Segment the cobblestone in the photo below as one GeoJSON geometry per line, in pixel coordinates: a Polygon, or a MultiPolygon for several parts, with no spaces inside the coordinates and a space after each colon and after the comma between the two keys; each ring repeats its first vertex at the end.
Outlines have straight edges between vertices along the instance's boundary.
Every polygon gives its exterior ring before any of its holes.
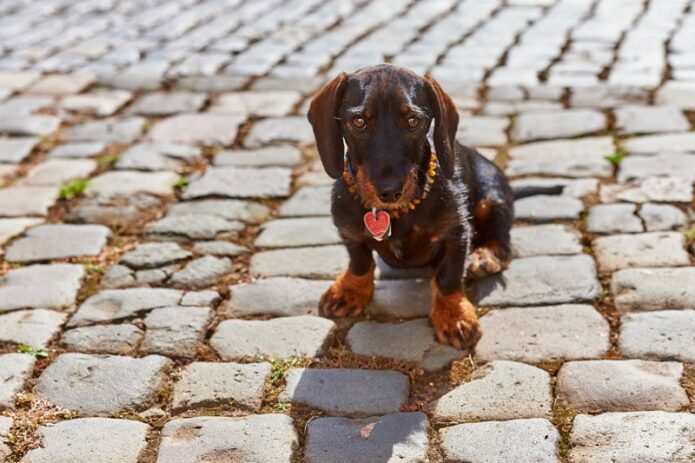
{"type": "Polygon", "coordinates": [[[491,461],[529,463],[556,463],[560,461],[557,455],[557,446],[560,439],[559,433],[547,419],[529,419],[461,424],[447,428],[441,429],[443,451],[447,461],[458,462],[474,461],[478,462],[491,461]]]}
{"type": "Polygon", "coordinates": [[[265,321],[259,320],[226,320],[221,323],[210,340],[211,347],[217,351],[221,357],[227,360],[262,357],[285,359],[296,357],[314,357],[323,353],[333,335],[335,325],[332,321],[312,316],[299,316],[293,317],[279,318],[265,321]]]}
{"type": "Polygon", "coordinates": [[[688,254],[685,249],[685,238],[682,233],[670,232],[655,232],[631,235],[617,235],[597,238],[593,243],[599,271],[606,272],[635,267],[664,267],[688,265],[689,261],[688,254]]]}
{"type": "Polygon", "coordinates": [[[240,284],[229,287],[230,299],[226,306],[226,311],[229,316],[236,317],[259,315],[266,314],[276,316],[317,315],[318,302],[322,294],[330,285],[331,281],[309,280],[297,278],[278,277],[258,280],[248,283],[240,284]]]}
{"type": "Polygon", "coordinates": [[[24,237],[15,240],[7,250],[5,257],[8,262],[32,262],[81,256],[94,256],[98,255],[111,235],[110,229],[100,225],[61,225],[39,225],[29,230],[24,237]]]}
{"type": "Polygon", "coordinates": [[[204,406],[215,407],[232,401],[237,404],[252,410],[258,410],[261,405],[265,381],[271,372],[271,365],[267,363],[244,364],[230,363],[194,362],[186,367],[174,389],[172,406],[176,409],[204,406]]]}
{"type": "Polygon", "coordinates": [[[571,448],[569,457],[576,461],[617,462],[640,461],[667,461],[675,463],[686,463],[695,452],[695,447],[692,443],[695,430],[695,416],[688,413],[669,413],[658,411],[652,412],[608,413],[594,416],[581,414],[576,416],[570,438],[571,448]]]}
{"type": "Polygon", "coordinates": [[[513,260],[508,269],[499,276],[490,277],[477,283],[473,288],[476,299],[480,305],[522,305],[549,304],[580,301],[591,301],[599,295],[600,289],[593,260],[587,255],[577,255],[573,256],[539,256],[513,260]]]}
{"type": "Polygon", "coordinates": [[[0,316],[0,341],[28,345],[38,347],[46,347],[51,339],[59,332],[67,316],[66,314],[50,310],[40,309],[24,310],[14,311],[0,316]]]}
{"type": "Polygon", "coordinates": [[[695,272],[692,267],[687,268],[627,269],[616,272],[612,275],[611,286],[611,291],[614,297],[617,309],[624,312],[633,311],[675,309],[687,309],[692,307],[695,300],[695,291],[691,285],[691,280],[695,279],[695,272]]]}
{"type": "Polygon", "coordinates": [[[695,310],[662,310],[657,312],[641,313],[629,313],[624,315],[621,320],[621,327],[618,345],[621,352],[628,357],[664,360],[675,359],[687,362],[695,362],[695,330],[695,310]]]}
{"type": "Polygon", "coordinates": [[[425,413],[396,413],[383,416],[357,420],[334,417],[316,419],[309,422],[305,456],[307,463],[314,463],[331,461],[354,462],[390,461],[394,457],[405,463],[415,463],[427,460],[428,438],[428,421],[425,413]],[[365,428],[370,430],[368,436],[364,438],[365,428]]]}
{"type": "Polygon", "coordinates": [[[580,359],[600,357],[605,354],[609,346],[609,324],[589,305],[562,305],[544,307],[495,309],[480,319],[481,327],[485,334],[477,345],[476,352],[477,357],[482,360],[504,359],[527,362],[538,362],[551,359],[580,359]],[[508,332],[514,332],[516,336],[508,337],[508,332]]]}
{"type": "Polygon", "coordinates": [[[0,408],[14,408],[14,398],[17,393],[21,391],[25,382],[31,375],[35,362],[35,358],[27,354],[12,353],[0,355],[0,408]]]}
{"type": "Polygon", "coordinates": [[[199,417],[173,420],[167,423],[162,431],[162,439],[157,463],[184,463],[192,461],[203,461],[210,458],[236,458],[247,463],[292,463],[298,444],[298,438],[290,417],[276,414],[263,414],[244,417],[199,417]]]}
{"type": "Polygon", "coordinates": [[[457,387],[437,400],[432,405],[433,416],[438,419],[458,422],[465,421],[489,421],[520,418],[550,418],[552,414],[551,404],[552,398],[549,374],[538,368],[520,363],[496,360],[474,372],[470,381],[457,387]]]}
{"type": "Polygon", "coordinates": [[[147,424],[132,420],[104,418],[80,418],[59,423],[40,427],[38,431],[41,441],[41,447],[31,450],[22,461],[28,463],[52,463],[70,461],[83,461],[87,458],[93,463],[105,463],[116,461],[127,463],[137,463],[140,454],[145,450],[147,443],[147,436],[150,428],[147,424]]]}
{"type": "Polygon", "coordinates": [[[397,412],[406,401],[409,393],[409,379],[401,373],[393,371],[375,371],[351,369],[300,369],[291,369],[286,376],[287,386],[280,396],[281,402],[290,402],[296,405],[303,405],[325,411],[331,414],[351,416],[383,414],[397,412]]]}
{"type": "Polygon", "coordinates": [[[687,394],[680,385],[683,369],[683,364],[672,362],[653,362],[637,360],[597,360],[565,363],[558,373],[556,389],[559,403],[569,409],[585,412],[610,411],[637,411],[654,410],[677,411],[689,405],[687,394]]]}
{"type": "Polygon", "coordinates": [[[118,356],[97,356],[75,353],[61,354],[43,373],[36,384],[35,390],[38,395],[59,406],[73,410],[85,415],[112,415],[120,412],[144,410],[150,407],[157,399],[157,394],[164,384],[165,378],[165,370],[170,367],[170,361],[160,356],[149,356],[137,359],[118,356]],[[85,371],[91,372],[87,377],[85,371]]]}

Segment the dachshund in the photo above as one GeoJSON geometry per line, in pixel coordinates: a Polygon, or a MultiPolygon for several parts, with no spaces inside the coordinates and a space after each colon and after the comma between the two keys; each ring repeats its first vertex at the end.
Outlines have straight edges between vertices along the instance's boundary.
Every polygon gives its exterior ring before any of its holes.
{"type": "Polygon", "coordinates": [[[511,257],[510,231],[514,217],[514,195],[502,171],[479,153],[458,143],[456,137],[459,116],[451,98],[431,76],[422,77],[406,69],[387,64],[362,68],[351,74],[341,73],[323,87],[312,99],[308,114],[324,169],[335,181],[332,191],[331,215],[349,255],[349,266],[320,298],[319,309],[321,315],[334,318],[360,315],[371,300],[374,290],[374,250],[389,265],[396,268],[429,267],[432,271],[433,302],[430,319],[438,341],[461,349],[474,347],[481,335],[475,307],[465,295],[464,284],[466,273],[479,277],[500,272],[506,268],[511,257]]]}

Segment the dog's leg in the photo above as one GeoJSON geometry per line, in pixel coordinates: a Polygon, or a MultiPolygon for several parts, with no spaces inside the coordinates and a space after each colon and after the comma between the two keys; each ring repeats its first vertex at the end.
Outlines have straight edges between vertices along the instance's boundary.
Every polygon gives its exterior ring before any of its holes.
{"type": "Polygon", "coordinates": [[[459,242],[452,241],[447,244],[443,258],[432,282],[433,298],[433,306],[431,314],[431,320],[438,341],[461,349],[474,347],[482,334],[478,321],[475,307],[464,294],[462,288],[463,269],[466,258],[466,247],[459,242]]]}
{"type": "Polygon", "coordinates": [[[372,298],[374,290],[374,275],[375,265],[370,248],[362,243],[345,243],[350,257],[350,263],[348,268],[331,286],[322,296],[319,305],[320,314],[327,317],[336,318],[360,315],[372,298]]]}
{"type": "Polygon", "coordinates": [[[511,257],[511,248],[510,231],[513,220],[513,206],[507,201],[495,201],[488,199],[483,199],[476,204],[473,216],[475,235],[473,241],[473,249],[467,259],[467,272],[469,277],[476,278],[481,278],[498,273],[507,268],[511,257]]]}

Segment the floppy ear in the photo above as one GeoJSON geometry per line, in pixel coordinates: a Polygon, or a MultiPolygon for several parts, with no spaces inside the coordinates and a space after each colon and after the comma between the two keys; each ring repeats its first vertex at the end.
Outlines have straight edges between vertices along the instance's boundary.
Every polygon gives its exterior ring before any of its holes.
{"type": "Polygon", "coordinates": [[[448,94],[444,92],[439,84],[433,77],[428,74],[425,78],[427,82],[428,93],[432,102],[435,120],[434,137],[435,150],[443,173],[448,179],[453,175],[455,158],[455,142],[456,134],[459,118],[455,105],[448,94]]]}
{"type": "Polygon", "coordinates": [[[312,126],[317,146],[325,171],[333,178],[339,178],[343,170],[343,152],[344,148],[342,134],[339,122],[336,118],[336,114],[339,107],[347,79],[347,74],[342,72],[323,87],[313,98],[308,113],[308,119],[312,126]]]}

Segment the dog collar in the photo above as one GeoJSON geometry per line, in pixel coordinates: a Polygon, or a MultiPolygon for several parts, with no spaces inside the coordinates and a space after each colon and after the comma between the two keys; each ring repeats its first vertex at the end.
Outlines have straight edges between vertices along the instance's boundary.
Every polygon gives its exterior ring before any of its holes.
{"type": "MultiPolygon", "coordinates": [[[[405,208],[391,211],[380,210],[373,208],[365,213],[363,220],[367,229],[375,240],[380,241],[390,236],[391,228],[391,218],[398,218],[402,215],[414,210],[429,194],[437,173],[438,161],[435,153],[431,152],[430,158],[423,188],[420,196],[410,201],[405,208]]],[[[349,190],[357,200],[361,200],[357,191],[356,176],[349,159],[348,153],[344,152],[344,167],[342,176],[349,190]]],[[[364,208],[369,208],[369,207],[363,203],[364,208]]]]}

